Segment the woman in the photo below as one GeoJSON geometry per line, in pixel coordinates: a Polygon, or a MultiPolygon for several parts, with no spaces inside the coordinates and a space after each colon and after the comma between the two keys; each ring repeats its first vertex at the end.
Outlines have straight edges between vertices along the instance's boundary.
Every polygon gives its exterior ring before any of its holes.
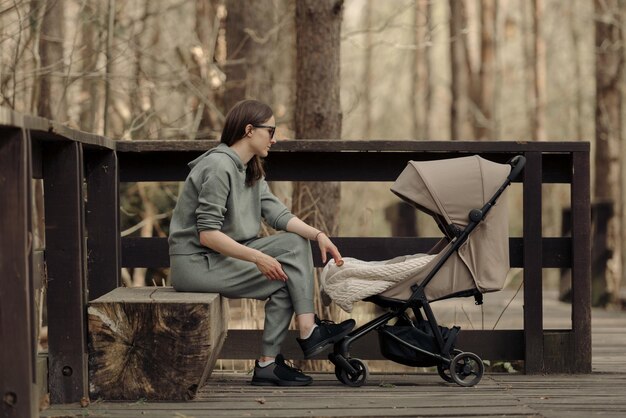
{"type": "Polygon", "coordinates": [[[294,310],[300,336],[297,340],[303,350],[306,359],[314,356],[349,333],[356,323],[352,319],[338,324],[319,320],[314,313],[313,296],[313,262],[308,240],[317,240],[324,263],[328,253],[339,263],[341,259],[339,251],[326,234],[308,225],[293,215],[271,192],[265,180],[261,157],[266,157],[275,140],[275,119],[269,106],[254,100],[246,100],[236,104],[227,115],[221,138],[221,144],[189,163],[191,170],[173,213],[169,238],[172,286],[178,291],[219,293],[228,298],[250,298],[266,300],[262,355],[256,362],[252,384],[265,385],[298,386],[311,384],[312,379],[300,371],[286,364],[280,352],[280,346],[287,332],[294,310]],[[273,228],[288,232],[262,238],[257,238],[262,218],[273,228]]]}

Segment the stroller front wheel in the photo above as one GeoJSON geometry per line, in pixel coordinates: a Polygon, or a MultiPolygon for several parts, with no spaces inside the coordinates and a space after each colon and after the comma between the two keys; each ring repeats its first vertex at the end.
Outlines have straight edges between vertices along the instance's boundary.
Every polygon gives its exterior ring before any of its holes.
{"type": "MultiPolygon", "coordinates": [[[[439,375],[445,382],[450,383],[455,383],[455,382],[451,376],[449,366],[442,363],[438,363],[440,364],[437,364],[437,371],[439,375]]],[[[462,353],[462,351],[457,349],[453,349],[455,350],[452,350],[451,354],[455,356],[462,353]]]]}
{"type": "Polygon", "coordinates": [[[476,385],[482,378],[484,371],[484,365],[480,357],[473,353],[469,352],[463,352],[456,355],[451,361],[449,369],[452,380],[460,386],[469,387],[476,385]]]}
{"type": "Polygon", "coordinates": [[[437,370],[439,375],[445,382],[450,383],[454,383],[454,381],[451,376],[450,374],[450,370],[446,366],[442,364],[438,364],[437,366],[437,370]]]}
{"type": "Polygon", "coordinates": [[[336,366],[335,370],[335,374],[339,381],[349,386],[355,387],[359,387],[365,384],[368,378],[369,374],[368,368],[364,362],[359,359],[353,358],[347,360],[351,366],[356,370],[356,374],[352,375],[347,371],[339,366],[336,366]]]}

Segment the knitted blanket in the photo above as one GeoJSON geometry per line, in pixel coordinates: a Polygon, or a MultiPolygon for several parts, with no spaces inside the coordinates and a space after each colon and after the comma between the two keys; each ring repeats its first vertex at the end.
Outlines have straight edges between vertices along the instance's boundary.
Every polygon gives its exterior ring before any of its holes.
{"type": "Polygon", "coordinates": [[[419,272],[427,264],[437,255],[414,254],[383,261],[365,261],[353,258],[343,258],[344,264],[339,268],[331,258],[320,275],[320,283],[323,299],[330,298],[347,312],[351,312],[353,308],[353,303],[383,292],[394,285],[405,280],[409,279],[419,272]]]}

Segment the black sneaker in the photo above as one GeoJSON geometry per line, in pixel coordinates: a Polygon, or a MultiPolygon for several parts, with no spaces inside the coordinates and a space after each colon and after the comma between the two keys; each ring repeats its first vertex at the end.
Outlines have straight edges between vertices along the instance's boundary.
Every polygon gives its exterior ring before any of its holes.
{"type": "Polygon", "coordinates": [[[318,326],[314,329],[312,333],[308,338],[304,339],[296,338],[303,351],[306,359],[313,357],[323,351],[328,346],[339,341],[349,333],[354,327],[356,323],[353,319],[350,319],[337,324],[331,321],[325,320],[321,320],[315,315],[315,322],[318,326]]]}
{"type": "Polygon", "coordinates": [[[254,373],[251,383],[252,385],[263,386],[269,386],[273,385],[280,386],[303,386],[310,385],[313,380],[310,376],[303,374],[301,370],[286,364],[282,354],[278,354],[275,359],[275,362],[265,367],[260,367],[257,359],[255,363],[254,373]]]}

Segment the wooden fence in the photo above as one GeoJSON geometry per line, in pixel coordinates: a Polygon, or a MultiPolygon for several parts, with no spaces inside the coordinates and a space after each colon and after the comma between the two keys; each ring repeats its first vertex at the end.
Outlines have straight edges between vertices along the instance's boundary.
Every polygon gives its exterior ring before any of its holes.
{"type": "MultiPolygon", "coordinates": [[[[47,381],[52,403],[75,402],[87,395],[86,303],[120,285],[120,267],[159,267],[168,265],[167,242],[162,238],[119,238],[119,184],[125,182],[160,181],[183,181],[187,174],[187,162],[216,145],[216,141],[116,141],[68,129],[53,122],[0,109],[0,346],[0,388],[2,417],[36,417],[36,326],[34,295],[43,286],[47,286],[49,337],[47,381]],[[43,179],[46,234],[45,248],[32,248],[32,179],[43,179]]],[[[463,331],[459,344],[466,350],[479,352],[486,359],[523,360],[526,373],[587,373],[591,372],[590,217],[589,142],[483,142],[288,140],[277,142],[267,160],[268,181],[393,181],[410,160],[432,160],[475,154],[502,164],[515,154],[523,154],[527,160],[523,178],[523,236],[510,238],[511,267],[523,267],[525,309],[523,330],[463,331]],[[572,281],[572,327],[564,330],[543,330],[542,270],[546,268],[571,268],[572,281]],[[571,237],[542,237],[542,184],[569,183],[571,192],[571,237]]],[[[367,259],[383,259],[410,252],[422,252],[431,248],[434,238],[370,238],[336,237],[343,255],[367,259]]],[[[255,357],[261,330],[231,330],[222,351],[222,358],[249,359],[255,357]]],[[[381,359],[376,342],[355,344],[352,355],[365,359],[381,359]]],[[[292,337],[283,349],[288,358],[301,356],[292,337]]],[[[316,266],[322,263],[314,251],[316,266]]]]}

